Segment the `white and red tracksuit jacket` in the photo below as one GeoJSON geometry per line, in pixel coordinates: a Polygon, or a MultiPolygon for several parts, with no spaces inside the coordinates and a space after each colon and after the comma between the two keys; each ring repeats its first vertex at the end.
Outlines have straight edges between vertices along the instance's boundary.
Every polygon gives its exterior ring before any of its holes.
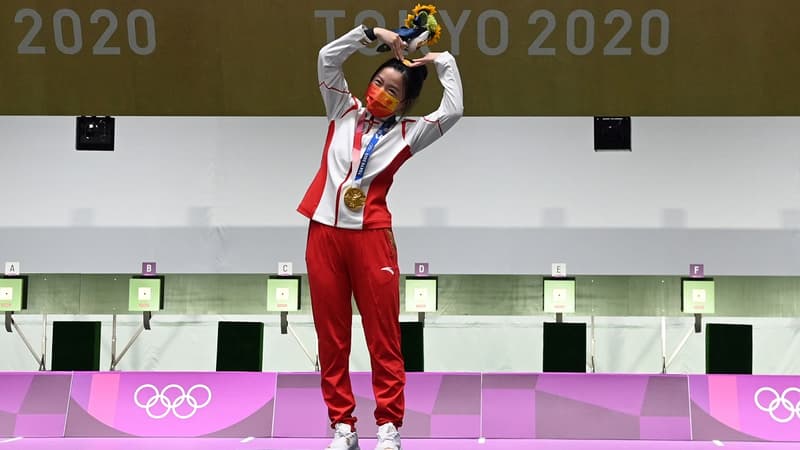
{"type": "Polygon", "coordinates": [[[366,120],[366,131],[362,134],[361,151],[365,149],[381,124],[370,117],[361,101],[350,92],[342,71],[342,65],[349,56],[369,43],[363,27],[359,26],[325,46],[319,52],[318,68],[319,86],[323,98],[329,125],[320,167],[298,208],[299,212],[314,221],[339,228],[360,229],[391,228],[391,216],[386,203],[386,197],[396,172],[405,161],[440,137],[453,126],[463,113],[462,85],[454,57],[448,52],[443,53],[433,62],[444,92],[439,108],[434,112],[416,120],[401,118],[395,126],[379,140],[368,162],[360,187],[366,194],[366,205],[358,211],[349,210],[343,203],[343,193],[353,181],[358,163],[353,164],[353,150],[357,124],[363,116],[366,120]]]}

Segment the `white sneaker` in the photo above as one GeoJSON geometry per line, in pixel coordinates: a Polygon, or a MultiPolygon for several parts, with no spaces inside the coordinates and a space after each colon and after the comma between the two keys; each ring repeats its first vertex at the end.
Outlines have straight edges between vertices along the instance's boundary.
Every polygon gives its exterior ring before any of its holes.
{"type": "Polygon", "coordinates": [[[335,432],[333,441],[326,448],[326,450],[360,450],[357,433],[352,431],[352,429],[350,425],[342,423],[337,423],[335,426],[335,432]]]}
{"type": "Polygon", "coordinates": [[[379,427],[378,432],[378,442],[375,450],[401,450],[400,435],[393,423],[387,423],[379,427]]]}

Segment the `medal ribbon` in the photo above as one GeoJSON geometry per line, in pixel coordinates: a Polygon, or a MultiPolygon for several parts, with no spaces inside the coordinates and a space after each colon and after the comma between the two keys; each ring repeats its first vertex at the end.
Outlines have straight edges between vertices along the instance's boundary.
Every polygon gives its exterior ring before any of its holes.
{"type": "MultiPolygon", "coordinates": [[[[395,117],[391,117],[385,121],[371,139],[364,151],[357,169],[352,186],[356,187],[360,187],[363,176],[368,162],[378,141],[392,128],[396,121],[395,117]]],[[[354,141],[353,155],[354,155],[353,161],[355,161],[357,155],[361,148],[364,122],[364,115],[358,122],[358,127],[354,141]]]]}

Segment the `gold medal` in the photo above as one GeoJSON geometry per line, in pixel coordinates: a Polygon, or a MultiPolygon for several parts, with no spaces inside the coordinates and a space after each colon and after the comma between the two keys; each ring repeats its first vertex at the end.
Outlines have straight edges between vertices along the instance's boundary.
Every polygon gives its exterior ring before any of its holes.
{"type": "Polygon", "coordinates": [[[344,196],[344,203],[349,209],[353,211],[357,211],[361,209],[365,204],[366,200],[366,196],[364,192],[359,188],[355,187],[350,187],[345,190],[344,196]]]}

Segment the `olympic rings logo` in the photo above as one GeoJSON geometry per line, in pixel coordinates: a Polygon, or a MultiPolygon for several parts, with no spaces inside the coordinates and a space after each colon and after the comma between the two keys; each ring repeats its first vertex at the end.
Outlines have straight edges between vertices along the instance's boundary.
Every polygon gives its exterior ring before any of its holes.
{"type": "Polygon", "coordinates": [[[792,419],[796,418],[800,419],[800,388],[794,387],[786,388],[780,396],[777,391],[770,387],[763,387],[756,391],[754,398],[755,405],[762,411],[769,413],[772,419],[777,422],[782,424],[789,423],[792,419]],[[762,403],[762,393],[769,393],[766,403],[762,403]],[[795,399],[789,399],[791,393],[798,394],[795,399]]]}
{"type": "Polygon", "coordinates": [[[199,409],[206,407],[211,402],[212,396],[211,390],[208,386],[201,384],[197,384],[193,386],[186,391],[182,386],[175,384],[167,385],[164,389],[160,391],[152,384],[145,384],[136,389],[133,396],[134,401],[137,406],[146,410],[147,414],[150,418],[158,420],[164,418],[171,413],[177,418],[183,420],[189,419],[195,415],[199,409]],[[204,402],[200,403],[193,393],[198,390],[204,390],[207,394],[204,402]],[[139,394],[146,390],[151,390],[152,394],[145,402],[141,401],[139,394]],[[159,413],[162,406],[165,410],[159,413]],[[183,408],[180,407],[186,404],[183,408]],[[159,403],[161,407],[157,406],[159,403]]]}

